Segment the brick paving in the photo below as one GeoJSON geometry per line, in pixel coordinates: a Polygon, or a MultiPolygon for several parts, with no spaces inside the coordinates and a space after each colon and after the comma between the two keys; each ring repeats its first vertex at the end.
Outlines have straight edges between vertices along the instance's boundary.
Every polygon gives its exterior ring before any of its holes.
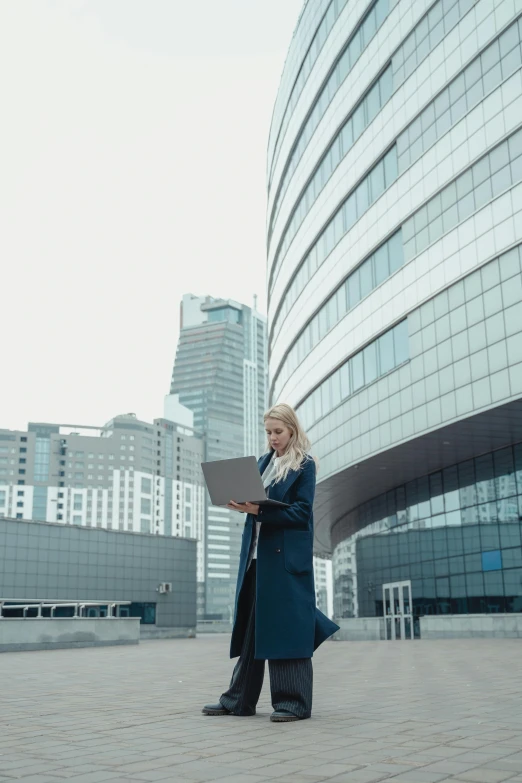
{"type": "Polygon", "coordinates": [[[228,783],[371,783],[391,780],[397,783],[436,783],[450,780],[465,783],[522,783],[522,641],[511,639],[392,642],[326,642],[314,657],[315,686],[313,719],[290,724],[271,724],[268,682],[264,686],[257,716],[249,718],[202,716],[202,704],[216,700],[228,681],[233,663],[227,658],[228,637],[208,635],[194,640],[167,640],[143,642],[138,646],[0,654],[0,783],[22,779],[23,783],[58,783],[67,779],[79,783],[124,783],[154,781],[189,783],[218,780],[228,783]]]}

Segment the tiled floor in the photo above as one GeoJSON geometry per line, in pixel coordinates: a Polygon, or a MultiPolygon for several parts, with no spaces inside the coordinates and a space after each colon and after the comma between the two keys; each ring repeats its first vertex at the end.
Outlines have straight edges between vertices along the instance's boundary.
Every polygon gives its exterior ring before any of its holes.
{"type": "Polygon", "coordinates": [[[21,779],[25,783],[57,783],[67,778],[80,783],[139,781],[207,781],[220,779],[229,783],[317,783],[321,781],[364,783],[385,780],[424,783],[452,780],[481,783],[522,782],[522,642],[518,640],[476,640],[354,643],[326,642],[314,657],[315,686],[313,719],[291,724],[270,724],[269,688],[265,684],[257,716],[250,718],[202,716],[201,706],[217,699],[228,681],[233,663],[228,658],[228,636],[207,635],[197,639],[142,642],[140,646],[0,654],[0,783],[21,779]]]}

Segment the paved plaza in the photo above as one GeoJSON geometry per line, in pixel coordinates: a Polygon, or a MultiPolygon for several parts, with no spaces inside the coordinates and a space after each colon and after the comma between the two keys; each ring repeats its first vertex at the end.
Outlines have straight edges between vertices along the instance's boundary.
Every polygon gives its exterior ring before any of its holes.
{"type": "Polygon", "coordinates": [[[479,783],[522,782],[522,643],[516,639],[394,642],[326,642],[314,657],[315,686],[313,719],[290,724],[272,724],[267,679],[256,716],[249,718],[202,716],[202,704],[216,700],[229,679],[232,663],[227,657],[228,636],[207,635],[197,639],[142,642],[139,646],[0,654],[0,782],[51,783],[66,780],[84,783],[155,781],[187,782],[220,780],[232,783],[316,783],[320,781],[364,783],[387,780],[422,783],[453,780],[479,783]]]}

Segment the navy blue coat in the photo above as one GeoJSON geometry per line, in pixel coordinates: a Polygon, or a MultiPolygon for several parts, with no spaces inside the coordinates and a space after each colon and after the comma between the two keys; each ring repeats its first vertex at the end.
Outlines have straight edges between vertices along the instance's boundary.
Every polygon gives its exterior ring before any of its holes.
{"type": "MultiPolygon", "coordinates": [[[[240,600],[255,523],[262,522],[258,542],[256,576],[255,659],[278,659],[311,658],[316,647],[340,628],[316,608],[313,565],[313,504],[316,480],[316,467],[313,458],[307,457],[298,471],[290,471],[286,479],[269,485],[269,497],[290,504],[289,508],[261,507],[259,516],[247,515],[243,534],[236,593],[235,611],[230,653],[231,658],[240,655],[242,641],[246,626],[248,608],[240,600]]],[[[259,469],[262,474],[274,453],[270,451],[258,460],[259,469]]]]}

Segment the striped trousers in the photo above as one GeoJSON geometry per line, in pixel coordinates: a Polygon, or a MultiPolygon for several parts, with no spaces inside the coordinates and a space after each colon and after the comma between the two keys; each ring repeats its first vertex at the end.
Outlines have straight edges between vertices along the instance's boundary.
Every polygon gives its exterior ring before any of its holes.
{"type": "MultiPolygon", "coordinates": [[[[233,672],[229,688],[220,698],[220,703],[234,715],[247,716],[255,714],[264,679],[265,661],[254,659],[255,643],[256,562],[254,559],[245,576],[241,598],[246,602],[242,605],[248,609],[248,619],[240,655],[233,672]]],[[[310,717],[312,708],[313,674],[311,657],[303,659],[281,659],[268,661],[272,705],[275,710],[284,709],[303,719],[310,717]]]]}

